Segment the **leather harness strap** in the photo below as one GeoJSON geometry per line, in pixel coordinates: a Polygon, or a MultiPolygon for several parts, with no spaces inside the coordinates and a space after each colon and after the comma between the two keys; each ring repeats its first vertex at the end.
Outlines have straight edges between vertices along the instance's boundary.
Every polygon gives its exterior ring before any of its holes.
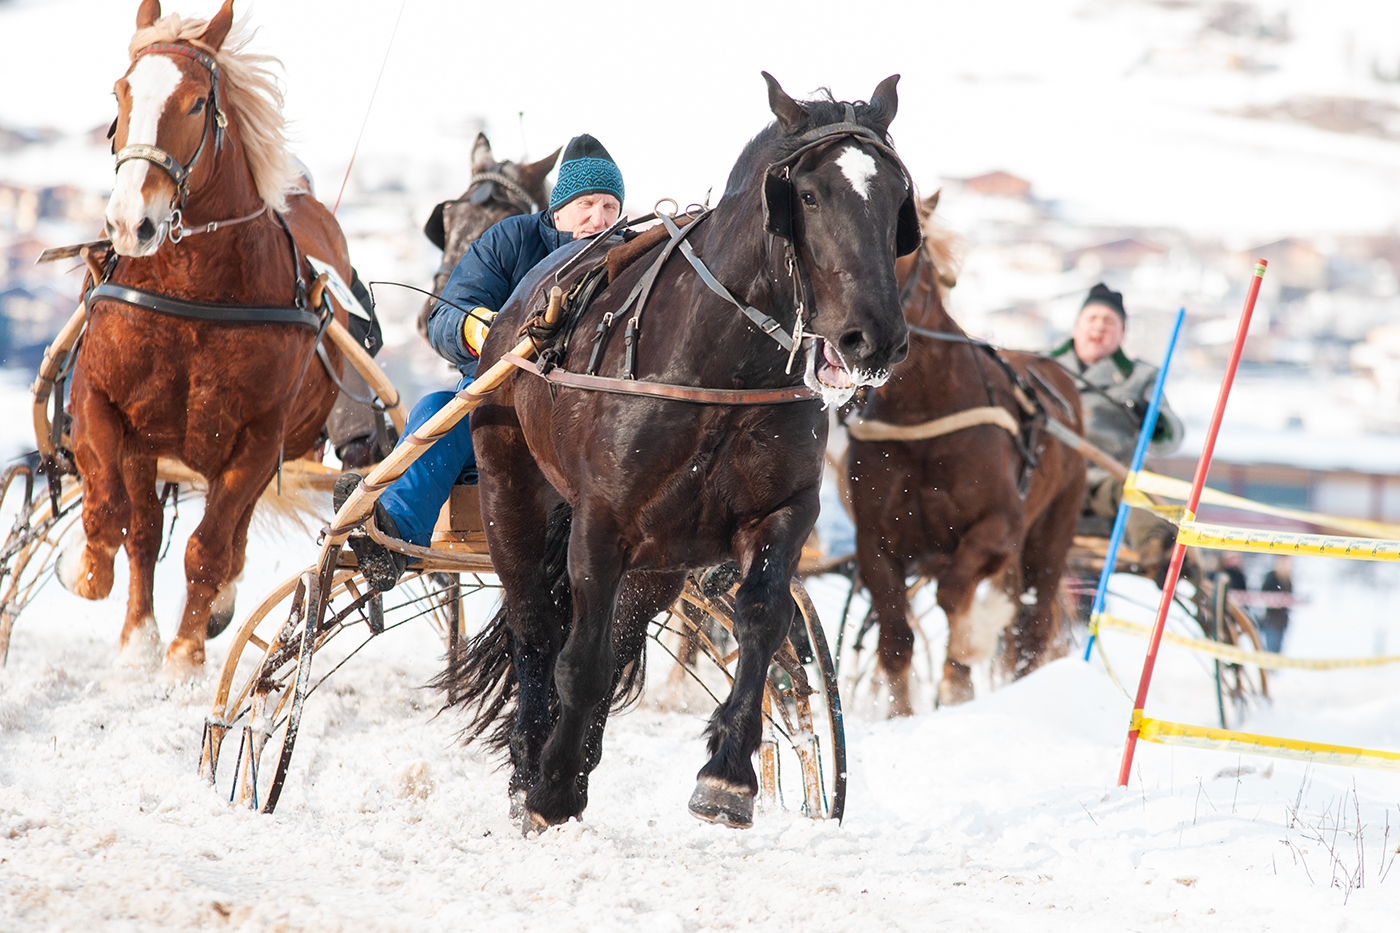
{"type": "Polygon", "coordinates": [[[1002,406],[985,406],[965,410],[943,417],[911,425],[906,425],[856,418],[847,422],[848,431],[853,438],[864,441],[908,441],[932,439],[978,425],[993,425],[1003,428],[1014,436],[1020,433],[1020,423],[1002,406]]]}
{"type": "Polygon", "coordinates": [[[95,301],[106,299],[185,319],[232,324],[292,324],[319,330],[322,317],[311,309],[294,307],[271,307],[219,304],[179,299],[115,283],[107,282],[93,288],[86,296],[89,308],[95,301]]]}
{"type": "MultiPolygon", "coordinates": [[[[781,346],[783,350],[791,353],[794,345],[790,336],[784,332],[780,323],[769,315],[735,298],[696,255],[689,243],[679,241],[679,249],[708,288],[717,295],[738,309],[762,331],[781,346]]],[[[674,242],[680,239],[681,233],[671,218],[664,214],[660,217],[671,233],[674,242]]],[[[690,227],[695,227],[711,213],[706,211],[690,227]]]]}
{"type": "Polygon", "coordinates": [[[712,389],[628,379],[621,379],[568,372],[555,368],[543,374],[536,363],[512,353],[506,353],[502,359],[555,385],[572,388],[618,394],[649,397],[704,404],[737,405],[763,405],[817,400],[819,396],[804,386],[769,389],[712,389]]]}

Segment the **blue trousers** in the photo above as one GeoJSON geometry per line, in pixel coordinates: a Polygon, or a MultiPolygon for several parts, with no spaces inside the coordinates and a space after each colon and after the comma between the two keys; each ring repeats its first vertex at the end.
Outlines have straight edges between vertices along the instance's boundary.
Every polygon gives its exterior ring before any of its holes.
{"type": "MultiPolygon", "coordinates": [[[[442,506],[447,500],[454,484],[477,482],[476,461],[468,418],[463,418],[456,426],[424,452],[401,477],[388,487],[379,499],[395,522],[403,540],[422,547],[428,547],[442,506]]],[[[405,433],[414,432],[454,397],[454,392],[441,391],[427,395],[417,403],[407,420],[405,433]]],[[[463,386],[471,381],[463,380],[463,386]]]]}

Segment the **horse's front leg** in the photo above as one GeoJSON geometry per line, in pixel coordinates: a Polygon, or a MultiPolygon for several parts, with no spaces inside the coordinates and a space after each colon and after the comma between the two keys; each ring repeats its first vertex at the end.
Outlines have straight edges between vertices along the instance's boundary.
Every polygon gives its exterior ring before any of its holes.
{"type": "Polygon", "coordinates": [[[62,585],[71,592],[86,599],[97,600],[107,598],[113,585],[115,555],[124,542],[131,517],[131,506],[122,472],[122,459],[127,443],[122,416],[107,398],[88,386],[80,366],[74,381],[72,403],[74,418],[73,434],[75,459],[81,478],[83,495],[82,534],[65,547],[57,562],[56,573],[62,585]]]}
{"type": "Polygon", "coordinates": [[[235,542],[246,542],[246,529],[255,505],[275,468],[277,453],[282,441],[281,422],[270,420],[247,428],[236,443],[231,457],[217,474],[210,476],[203,519],[191,535],[186,549],[185,566],[187,585],[186,600],[178,632],[167,649],[164,666],[173,677],[191,676],[203,667],[211,613],[219,593],[226,592],[243,561],[234,552],[235,542]]]}
{"type": "Polygon", "coordinates": [[[697,786],[688,807],[697,818],[743,828],[752,826],[753,802],[759,787],[752,759],[760,744],[762,732],[762,698],[771,662],[797,616],[797,607],[789,588],[791,576],[796,568],[802,544],[815,523],[819,506],[815,492],[797,497],[753,527],[740,532],[735,542],[744,577],[737,593],[735,635],[738,645],[738,659],[730,695],[716,710],[707,729],[710,758],[697,775],[697,786]]]}
{"type": "MultiPolygon", "coordinates": [[[[575,513],[569,541],[568,566],[573,606],[573,625],[554,665],[554,681],[559,701],[559,713],[540,759],[540,779],[526,795],[527,817],[538,826],[553,825],[581,815],[587,801],[587,782],[578,779],[585,771],[585,747],[591,730],[596,732],[598,707],[609,702],[613,690],[616,659],[613,643],[612,624],[624,570],[624,557],[617,529],[603,506],[575,513]]],[[[594,765],[601,755],[601,736],[595,736],[597,746],[590,757],[594,765]]]]}
{"type": "Polygon", "coordinates": [[[158,663],[160,638],[153,611],[153,594],[155,565],[159,555],[163,533],[163,513],[156,489],[156,457],[148,454],[124,457],[122,465],[123,480],[130,503],[130,520],[125,542],[129,567],[129,594],[125,623],[121,634],[119,663],[142,667],[158,663]]]}

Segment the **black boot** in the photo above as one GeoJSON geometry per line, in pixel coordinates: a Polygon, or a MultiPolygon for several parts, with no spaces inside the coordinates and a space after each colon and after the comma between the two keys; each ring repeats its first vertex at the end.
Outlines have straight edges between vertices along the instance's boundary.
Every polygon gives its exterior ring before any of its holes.
{"type": "MultiPolygon", "coordinates": [[[[407,566],[408,556],[385,547],[367,535],[354,534],[348,540],[364,578],[373,589],[384,592],[394,588],[407,566]]],[[[352,472],[342,474],[337,480],[333,492],[334,507],[337,513],[364,478],[360,475],[352,472]]],[[[391,538],[401,538],[396,524],[382,504],[376,501],[374,507],[374,522],[382,534],[391,538]]]]}

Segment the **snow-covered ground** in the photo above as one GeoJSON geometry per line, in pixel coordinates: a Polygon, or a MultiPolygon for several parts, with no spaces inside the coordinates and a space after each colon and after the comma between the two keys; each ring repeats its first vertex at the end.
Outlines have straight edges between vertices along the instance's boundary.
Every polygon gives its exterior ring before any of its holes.
{"type": "MultiPolygon", "coordinates": [[[[666,665],[658,657],[643,705],[612,720],[585,820],[525,841],[506,819],[505,773],[454,739],[460,724],[423,685],[439,670],[442,645],[424,623],[379,638],[312,697],[281,808],[271,817],[229,808],[195,774],[211,681],[174,686],[112,664],[125,598],[122,559],[114,598],[92,605],[50,585],[20,620],[0,683],[0,930],[693,930],[783,926],[806,930],[1391,930],[1400,900],[1400,777],[1142,744],[1130,788],[1113,787],[1131,705],[1097,657],[1087,666],[1073,656],[961,708],[926,712],[889,723],[868,684],[846,685],[851,788],[843,826],[770,810],[746,833],[701,825],[686,815],[707,709],[677,710],[663,693],[666,665]]],[[[1269,30],[1287,12],[1291,42],[1206,26],[1242,4],[1060,0],[929,3],[598,7],[592,20],[576,5],[470,7],[447,0],[408,0],[342,212],[362,273],[424,284],[438,259],[414,232],[433,202],[461,191],[471,137],[482,120],[502,155],[541,155],[580,130],[598,134],[626,169],[634,215],[663,195],[694,201],[722,181],[744,141],[769,118],[757,70],[769,69],[796,95],[829,84],[839,97],[863,97],[889,72],[904,73],[895,138],[920,183],[1002,167],[1034,180],[1037,194],[1083,222],[1169,225],[1239,245],[1281,235],[1394,231],[1400,202],[1400,142],[1241,115],[1300,97],[1333,95],[1400,104],[1400,84],[1371,77],[1400,68],[1399,6],[1374,0],[1270,0],[1254,7],[1269,30]],[[714,72],[670,82],[693,53],[713,56],[714,72]],[[374,192],[407,185],[387,215],[374,192]]],[[[257,46],[283,58],[296,147],[333,200],[399,9],[398,3],[238,2],[262,29],[257,46]]],[[[0,0],[0,123],[84,132],[111,120],[108,85],[123,71],[135,0],[0,0]]],[[[1278,673],[1271,704],[1247,711],[1244,729],[1327,742],[1400,750],[1400,682],[1394,669],[1278,673]]],[[[1285,649],[1304,658],[1400,654],[1395,567],[1298,560],[1299,607],[1285,649]]],[[[110,177],[110,155],[71,136],[0,159],[5,180],[100,190],[110,177]]],[[[1289,416],[1354,435],[1361,421],[1321,405],[1313,388],[1244,381],[1223,444],[1247,423],[1274,430],[1289,416]]],[[[1207,726],[1217,722],[1212,675],[1203,659],[1165,646],[1147,714],[1207,726]]],[[[309,535],[262,527],[254,534],[240,608],[314,558],[309,535]]],[[[0,459],[30,447],[27,386],[33,373],[0,372],[0,459]]],[[[168,639],[182,599],[181,547],[200,510],[187,505],[157,579],[157,616],[168,639]]],[[[1135,685],[1144,643],[1107,631],[1104,650],[1120,683],[1135,685]]],[[[1112,613],[1146,621],[1156,592],[1139,580],[1116,579],[1112,613]]],[[[847,595],[840,580],[816,580],[811,588],[830,631],[847,595]]],[[[1208,411],[1214,381],[1172,385],[1178,411],[1208,411]]],[[[390,318],[391,344],[412,342],[410,298],[390,318]]],[[[394,380],[442,378],[409,355],[394,380]]],[[[1357,458],[1383,466],[1391,448],[1361,439],[1357,458]]],[[[830,542],[843,533],[834,500],[821,520],[830,542]]],[[[189,0],[164,7],[207,16],[216,0],[189,0]]],[[[222,663],[227,637],[211,643],[210,671],[222,663]]],[[[936,643],[942,622],[936,609],[922,623],[936,643]]],[[[937,669],[938,652],[918,656],[916,671],[937,669]]]]}
{"type": "MultiPolygon", "coordinates": [[[[868,684],[847,688],[851,787],[844,825],[815,823],[791,811],[763,812],[747,833],[696,823],[684,810],[703,751],[704,709],[666,711],[664,662],[653,658],[652,688],[641,706],[612,720],[585,819],[526,841],[506,818],[505,773],[454,741],[459,719],[435,715],[439,698],[422,686],[438,669],[443,646],[426,623],[405,626],[375,641],[311,698],[281,806],[271,817],[231,808],[196,776],[201,730],[213,687],[208,679],[177,686],[111,664],[124,600],[87,604],[51,585],[20,620],[0,683],[0,929],[21,931],[228,928],[246,930],[698,930],[780,926],[814,931],[1071,929],[1376,930],[1389,928],[1400,900],[1400,871],[1389,870],[1400,843],[1400,789],[1395,775],[1142,744],[1130,788],[1113,787],[1131,704],[1102,667],[1072,656],[968,705],[890,723],[875,717],[868,684]]],[[[1400,693],[1393,670],[1279,673],[1272,681],[1273,704],[1248,713],[1246,729],[1307,739],[1400,750],[1400,693]]],[[[1307,599],[1289,632],[1288,651],[1303,656],[1351,656],[1400,651],[1400,624],[1389,611],[1400,575],[1315,559],[1298,562],[1297,588],[1307,599]]],[[[1211,726],[1216,716],[1211,674],[1203,660],[1168,646],[1162,656],[1148,715],[1211,726]]],[[[305,537],[263,530],[252,546],[242,606],[313,556],[305,537]]],[[[180,546],[200,510],[186,506],[171,558],[159,567],[157,611],[167,637],[180,602],[180,546]]],[[[1111,612],[1146,621],[1156,591],[1139,579],[1117,579],[1111,612]]],[[[1116,677],[1135,685],[1144,642],[1109,631],[1104,640],[1116,677]]],[[[844,582],[828,578],[811,587],[829,627],[836,626],[844,582]]],[[[227,638],[211,643],[211,666],[221,663],[227,638]]],[[[936,641],[941,623],[936,609],[923,623],[936,641]]]]}

